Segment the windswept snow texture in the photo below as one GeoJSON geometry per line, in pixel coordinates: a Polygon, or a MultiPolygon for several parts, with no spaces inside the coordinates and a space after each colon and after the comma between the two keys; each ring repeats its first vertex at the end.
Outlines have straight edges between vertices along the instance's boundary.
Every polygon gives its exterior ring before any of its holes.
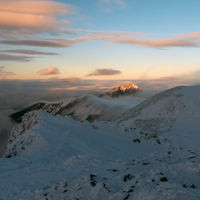
{"type": "Polygon", "coordinates": [[[200,196],[200,149],[199,145],[200,137],[200,107],[200,86],[192,87],[179,87],[166,91],[155,96],[124,113],[115,122],[97,121],[90,123],[87,121],[81,123],[69,116],[53,115],[40,110],[27,113],[22,119],[22,123],[16,126],[13,130],[4,157],[0,159],[0,199],[22,199],[55,200],[59,199],[102,200],[108,199],[115,200],[125,200],[129,199],[134,200],[147,200],[162,199],[186,200],[191,199],[198,200],[200,196]]]}

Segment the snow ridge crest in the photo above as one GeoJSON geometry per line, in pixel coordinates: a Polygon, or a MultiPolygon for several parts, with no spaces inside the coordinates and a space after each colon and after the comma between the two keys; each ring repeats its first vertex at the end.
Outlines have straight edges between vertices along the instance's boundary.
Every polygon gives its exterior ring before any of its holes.
{"type": "MultiPolygon", "coordinates": [[[[16,156],[13,150],[17,148],[17,146],[21,146],[21,144],[18,144],[20,140],[22,142],[20,138],[21,135],[22,137],[24,133],[28,130],[32,128],[33,126],[42,121],[42,118],[38,115],[38,111],[33,111],[26,113],[22,118],[22,122],[19,124],[13,127],[12,131],[11,132],[10,138],[9,138],[7,146],[6,151],[3,156],[3,157],[7,157],[12,154],[12,156],[16,156]]],[[[29,142],[30,144],[30,141],[29,142]]]]}

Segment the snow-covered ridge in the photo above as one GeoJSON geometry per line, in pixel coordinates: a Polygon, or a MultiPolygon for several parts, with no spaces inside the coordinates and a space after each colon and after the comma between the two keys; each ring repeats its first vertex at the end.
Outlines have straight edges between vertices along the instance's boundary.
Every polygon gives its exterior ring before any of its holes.
{"type": "Polygon", "coordinates": [[[13,142],[18,136],[23,134],[25,132],[30,129],[36,124],[41,121],[43,120],[38,116],[38,115],[36,111],[31,111],[33,112],[29,112],[24,115],[22,119],[22,123],[19,124],[13,127],[10,137],[8,141],[9,144],[13,142]]]}
{"type": "MultiPolygon", "coordinates": [[[[54,115],[60,114],[61,116],[69,115],[73,116],[75,120],[83,121],[87,120],[92,122],[95,120],[111,121],[116,119],[120,115],[124,112],[133,107],[143,100],[142,98],[135,100],[129,96],[126,98],[130,98],[124,101],[111,99],[105,99],[101,98],[91,95],[84,95],[69,101],[57,103],[46,103],[40,102],[11,115],[10,116],[12,119],[18,122],[21,122],[22,116],[26,113],[30,111],[37,110],[39,109],[54,115]]],[[[131,82],[128,82],[122,86],[117,87],[105,94],[112,97],[116,97],[132,94],[141,90],[140,88],[131,82]]]]}
{"type": "Polygon", "coordinates": [[[146,100],[135,107],[126,112],[122,114],[119,118],[120,121],[125,121],[131,118],[133,119],[134,118],[140,115],[144,115],[147,117],[145,118],[163,116],[172,114],[177,115],[191,115],[199,112],[200,108],[199,109],[200,101],[200,86],[189,86],[187,87],[177,87],[167,90],[156,95],[146,100]]]}
{"type": "Polygon", "coordinates": [[[54,115],[60,114],[61,116],[69,115],[73,116],[75,120],[83,121],[87,120],[91,122],[95,120],[106,121],[111,121],[115,119],[124,112],[136,105],[144,99],[139,99],[135,100],[132,98],[123,99],[123,101],[111,99],[104,99],[91,95],[85,95],[80,97],[79,97],[70,101],[58,103],[38,103],[17,113],[14,113],[14,114],[10,116],[17,121],[21,121],[20,120],[24,113],[34,110],[39,109],[54,115]]]}
{"type": "Polygon", "coordinates": [[[118,123],[122,123],[129,127],[133,127],[138,130],[139,130],[143,137],[148,137],[153,134],[162,135],[165,133],[168,133],[168,138],[173,136],[175,129],[180,137],[184,136],[181,141],[182,145],[186,145],[188,141],[193,141],[193,147],[198,148],[194,138],[198,136],[198,131],[200,128],[200,124],[196,122],[200,119],[200,86],[189,86],[187,87],[178,87],[168,90],[156,95],[149,99],[141,103],[135,107],[124,113],[117,119],[118,123]],[[191,131],[193,133],[190,137],[191,131]]]}
{"type": "MultiPolygon", "coordinates": [[[[146,100],[135,107],[124,113],[120,116],[118,120],[123,121],[125,121],[129,119],[129,118],[133,118],[136,117],[142,113],[142,111],[146,109],[155,105],[157,106],[157,103],[161,102],[162,100],[168,102],[169,98],[173,96],[177,97],[178,99],[184,95],[182,94],[177,94],[177,95],[172,92],[177,91],[178,91],[182,89],[183,87],[179,86],[181,87],[176,87],[165,91],[158,94],[154,96],[149,99],[146,100]]],[[[160,104],[160,107],[164,108],[166,106],[163,104],[164,103],[160,104]]],[[[154,114],[158,109],[154,110],[153,111],[154,114]]],[[[165,109],[168,110],[168,108],[165,109]]]]}
{"type": "Polygon", "coordinates": [[[29,146],[40,137],[39,135],[34,132],[29,133],[31,134],[26,134],[27,131],[31,129],[38,123],[42,121],[41,117],[38,115],[37,111],[27,112],[23,117],[21,123],[13,127],[7,144],[7,148],[3,156],[4,157],[11,157],[20,155],[20,152],[26,148],[28,146],[29,146]]]}

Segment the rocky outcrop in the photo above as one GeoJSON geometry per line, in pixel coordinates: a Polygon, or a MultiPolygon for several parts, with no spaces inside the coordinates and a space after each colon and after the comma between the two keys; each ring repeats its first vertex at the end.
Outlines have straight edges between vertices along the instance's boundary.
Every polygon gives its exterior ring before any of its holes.
{"type": "Polygon", "coordinates": [[[134,93],[142,91],[142,89],[138,87],[138,86],[131,82],[128,82],[122,86],[115,87],[110,91],[109,91],[106,93],[98,96],[100,97],[109,96],[113,98],[115,97],[119,97],[121,96],[134,94],[134,93]]]}

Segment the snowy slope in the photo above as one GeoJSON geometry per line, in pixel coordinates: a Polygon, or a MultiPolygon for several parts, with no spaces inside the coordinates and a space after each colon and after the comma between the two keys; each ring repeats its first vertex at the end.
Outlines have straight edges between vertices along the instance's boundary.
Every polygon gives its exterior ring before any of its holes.
{"type": "Polygon", "coordinates": [[[197,121],[200,121],[200,86],[189,86],[187,87],[178,87],[168,90],[156,95],[149,99],[143,102],[130,110],[124,113],[118,118],[118,122],[121,123],[126,124],[127,126],[136,128],[143,136],[141,137],[153,137],[155,134],[158,135],[160,134],[170,139],[174,137],[174,132],[181,137],[176,141],[180,146],[188,147],[191,143],[193,148],[199,149],[199,145],[198,141],[199,137],[200,123],[197,121]]]}
{"type": "Polygon", "coordinates": [[[131,148],[133,148],[132,141],[133,137],[131,133],[122,125],[119,125],[115,123],[101,122],[95,122],[91,124],[89,122],[81,123],[68,116],[64,117],[60,116],[61,115],[54,116],[42,111],[33,111],[24,115],[22,122],[13,128],[7,147],[7,151],[5,152],[4,157],[9,157],[34,154],[36,153],[32,151],[32,146],[37,147],[37,152],[39,152],[53,147],[54,151],[57,148],[61,148],[62,142],[66,151],[63,152],[66,157],[73,155],[80,154],[91,154],[108,157],[114,155],[117,157],[129,157],[134,154],[131,152],[131,148]],[[121,135],[121,131],[125,133],[121,135]],[[32,138],[31,142],[29,138],[32,138]],[[124,142],[124,138],[127,139],[124,142]],[[112,131],[115,130],[115,133],[112,131]],[[120,147],[125,146],[122,148],[120,147]]]}
{"type": "Polygon", "coordinates": [[[13,130],[4,158],[0,158],[0,199],[74,199],[95,200],[114,199],[125,200],[129,199],[138,200],[171,199],[178,200],[199,199],[200,193],[200,181],[199,177],[200,167],[200,150],[199,145],[200,137],[199,130],[200,111],[199,107],[200,101],[200,86],[193,87],[181,87],[172,89],[155,96],[124,113],[116,122],[97,121],[90,123],[86,121],[82,123],[69,116],[54,116],[42,111],[36,111],[28,113],[23,117],[22,124],[18,124],[13,130]]]}

